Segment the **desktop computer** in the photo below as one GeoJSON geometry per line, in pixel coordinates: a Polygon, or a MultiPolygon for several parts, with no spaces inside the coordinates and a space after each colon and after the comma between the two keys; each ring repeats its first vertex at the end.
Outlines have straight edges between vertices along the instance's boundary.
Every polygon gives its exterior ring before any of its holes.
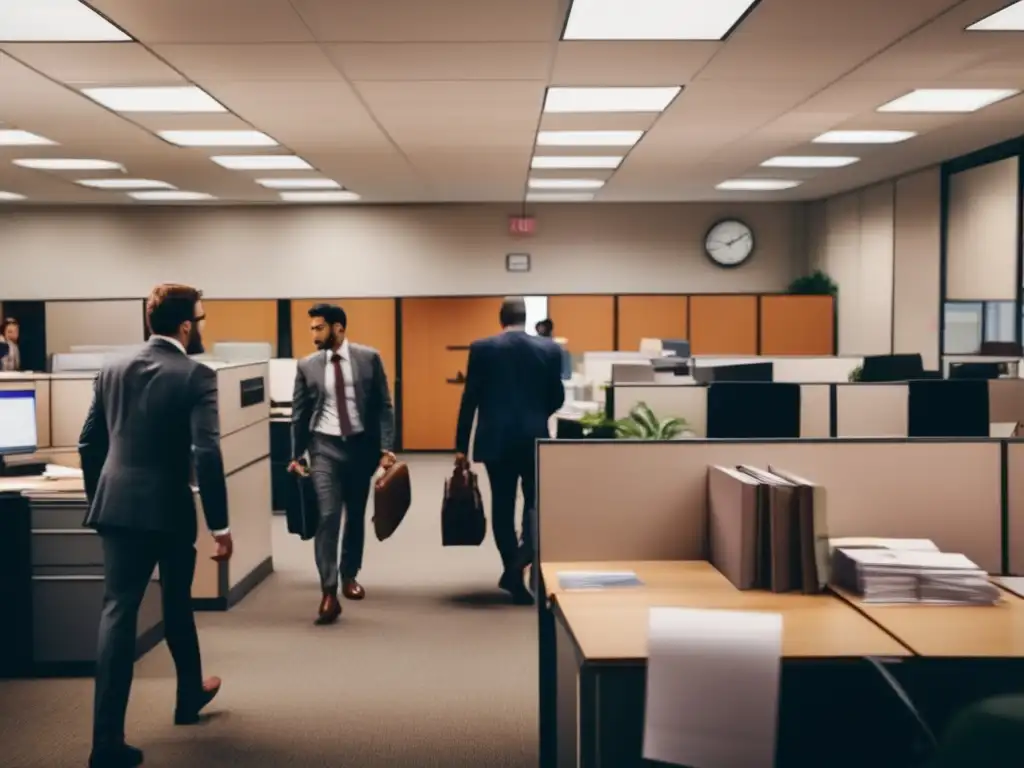
{"type": "Polygon", "coordinates": [[[31,454],[37,451],[38,437],[36,417],[36,402],[34,390],[0,390],[0,475],[4,470],[4,456],[31,454]]]}

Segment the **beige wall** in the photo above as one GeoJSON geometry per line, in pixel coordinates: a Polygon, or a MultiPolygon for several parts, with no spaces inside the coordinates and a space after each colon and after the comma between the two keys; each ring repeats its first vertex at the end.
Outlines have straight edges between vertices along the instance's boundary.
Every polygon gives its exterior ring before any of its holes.
{"type": "Polygon", "coordinates": [[[886,354],[893,352],[920,352],[927,368],[938,368],[939,328],[939,287],[940,180],[938,167],[809,204],[806,218],[809,267],[829,273],[839,286],[838,317],[839,355],[886,354]]]}
{"type": "Polygon", "coordinates": [[[155,282],[173,280],[198,284],[210,298],[282,298],[317,296],[331,291],[348,297],[526,293],[756,292],[781,290],[806,268],[802,204],[609,204],[546,206],[537,208],[537,233],[530,238],[508,236],[507,216],[517,212],[508,206],[279,207],[30,209],[0,214],[0,299],[118,298],[143,296],[155,282]],[[703,238],[710,225],[724,216],[739,216],[753,227],[757,244],[755,256],[740,269],[717,269],[702,253],[703,238]],[[531,272],[511,275],[504,270],[508,252],[531,252],[531,272]]]}
{"type": "MultiPolygon", "coordinates": [[[[116,345],[141,343],[144,339],[143,304],[138,298],[133,300],[49,302],[45,304],[47,354],[66,353],[75,345],[116,345]]],[[[58,285],[64,287],[64,271],[59,269],[40,277],[42,288],[51,287],[52,294],[58,285]]],[[[103,285],[105,277],[100,274],[93,281],[99,288],[103,285]]],[[[6,276],[0,290],[7,291],[6,276]]]]}

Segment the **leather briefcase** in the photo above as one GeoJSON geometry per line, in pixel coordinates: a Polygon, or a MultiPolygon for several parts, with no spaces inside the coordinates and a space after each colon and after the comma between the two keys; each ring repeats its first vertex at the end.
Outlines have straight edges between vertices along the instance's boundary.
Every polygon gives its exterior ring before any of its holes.
{"type": "Polygon", "coordinates": [[[315,536],[319,523],[320,518],[316,492],[311,476],[289,473],[290,481],[287,485],[288,489],[286,504],[286,519],[289,533],[297,535],[303,540],[309,540],[315,536]]]}
{"type": "Polygon", "coordinates": [[[478,546],[483,542],[486,532],[486,517],[476,474],[468,469],[457,467],[445,484],[442,508],[442,546],[478,546]]]}
{"type": "Polygon", "coordinates": [[[378,540],[383,541],[392,535],[402,522],[411,505],[411,481],[407,464],[399,461],[394,464],[374,483],[374,506],[373,525],[378,540]]]}

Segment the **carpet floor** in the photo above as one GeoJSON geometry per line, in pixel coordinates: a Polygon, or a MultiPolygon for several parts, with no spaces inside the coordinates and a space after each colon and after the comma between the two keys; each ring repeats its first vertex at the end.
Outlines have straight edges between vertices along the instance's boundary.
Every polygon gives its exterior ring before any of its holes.
{"type": "MultiPolygon", "coordinates": [[[[362,579],[368,598],[359,604],[345,601],[343,619],[332,627],[313,627],[319,592],[311,545],[287,534],[282,517],[274,518],[274,574],[229,612],[197,614],[205,671],[224,678],[224,687],[203,723],[185,729],[171,724],[175,684],[172,661],[163,643],[137,662],[127,726],[128,740],[146,750],[146,767],[184,768],[243,766],[303,767],[532,768],[538,764],[536,614],[532,609],[512,606],[495,586],[500,561],[490,539],[480,548],[446,549],[440,546],[439,497],[451,459],[439,456],[409,457],[414,493],[413,507],[399,532],[382,544],[369,533],[362,579]]],[[[92,680],[55,679],[0,682],[0,766],[7,768],[77,768],[85,764],[90,744],[92,680]]]]}

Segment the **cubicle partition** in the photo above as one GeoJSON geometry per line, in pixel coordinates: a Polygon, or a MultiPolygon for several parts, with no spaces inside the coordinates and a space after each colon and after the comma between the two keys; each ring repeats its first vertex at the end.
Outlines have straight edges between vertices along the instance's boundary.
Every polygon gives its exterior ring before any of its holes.
{"type": "Polygon", "coordinates": [[[761,363],[773,363],[772,379],[777,382],[796,383],[844,383],[850,381],[851,374],[864,363],[864,356],[822,356],[788,355],[781,356],[695,355],[693,359],[694,368],[703,368],[761,363]]]}

